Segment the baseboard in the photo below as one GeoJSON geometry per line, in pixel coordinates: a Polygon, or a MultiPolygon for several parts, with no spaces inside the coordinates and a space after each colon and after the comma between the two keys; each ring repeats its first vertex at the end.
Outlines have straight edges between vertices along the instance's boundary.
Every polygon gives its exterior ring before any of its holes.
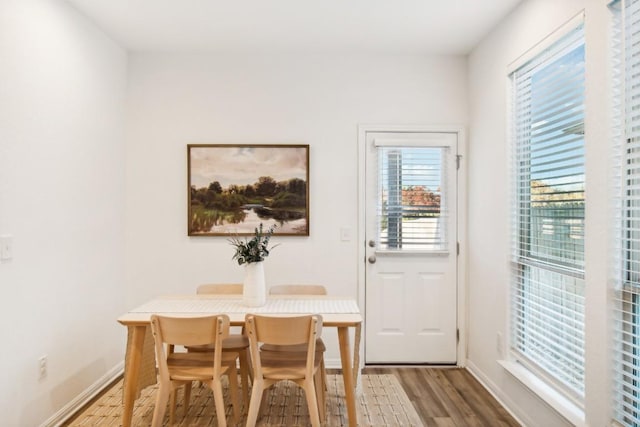
{"type": "Polygon", "coordinates": [[[467,359],[466,368],[467,370],[500,404],[521,426],[525,427],[534,425],[531,419],[523,420],[518,416],[517,416],[511,408],[512,403],[508,397],[499,392],[499,388],[472,362],[467,359]]]}
{"type": "Polygon", "coordinates": [[[325,358],[325,367],[331,369],[340,369],[343,367],[342,366],[340,358],[325,358]]]}
{"type": "MultiPolygon", "coordinates": [[[[460,363],[444,364],[416,363],[378,363],[364,364],[361,359],[360,368],[361,370],[365,368],[423,368],[427,367],[436,369],[440,368],[445,369],[456,368],[466,368],[465,364],[460,363]]],[[[342,370],[341,358],[325,358],[325,366],[329,369],[342,370]]]]}
{"type": "Polygon", "coordinates": [[[80,409],[116,379],[124,373],[124,361],[122,361],[104,375],[98,380],[43,423],[40,427],[54,427],[59,426],[64,422],[70,418],[80,409]]]}

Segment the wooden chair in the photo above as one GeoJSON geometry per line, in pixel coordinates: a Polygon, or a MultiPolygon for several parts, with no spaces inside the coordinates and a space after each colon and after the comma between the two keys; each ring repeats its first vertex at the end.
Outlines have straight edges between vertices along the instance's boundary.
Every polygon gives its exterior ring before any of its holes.
{"type": "Polygon", "coordinates": [[[328,295],[325,287],[321,285],[276,285],[271,287],[269,290],[269,295],[328,295]]]}
{"type": "Polygon", "coordinates": [[[197,287],[196,294],[216,294],[235,295],[237,294],[242,295],[243,291],[243,284],[232,284],[204,284],[197,287]]]}
{"type": "MultiPolygon", "coordinates": [[[[244,401],[248,404],[250,396],[249,391],[250,362],[249,355],[249,341],[247,336],[243,332],[239,333],[231,333],[222,343],[222,348],[223,352],[234,352],[238,353],[242,388],[244,401]]],[[[243,284],[206,284],[198,286],[196,294],[204,294],[241,295],[243,291],[243,284]]],[[[200,352],[207,351],[214,351],[212,344],[207,346],[189,346],[188,351],[200,352]]]]}
{"type": "MultiPolygon", "coordinates": [[[[327,295],[327,291],[325,287],[321,285],[275,285],[270,288],[269,293],[271,295],[327,295]]],[[[326,350],[325,344],[321,338],[317,338],[316,351],[320,353],[321,361],[321,375],[323,383],[323,390],[327,390],[327,383],[326,372],[323,355],[326,350]]],[[[266,345],[261,346],[263,351],[284,351],[293,352],[297,351],[302,352],[306,352],[306,348],[304,345],[294,346],[284,346],[266,345]]]]}
{"type": "Polygon", "coordinates": [[[322,326],[322,317],[318,315],[310,315],[290,317],[276,317],[247,314],[245,320],[246,329],[249,336],[254,376],[251,397],[247,419],[247,426],[252,427],[256,425],[259,411],[263,397],[264,391],[279,381],[288,380],[296,383],[304,389],[308,406],[311,424],[315,427],[325,420],[325,407],[320,366],[320,359],[316,350],[316,343],[321,334],[322,326]],[[289,352],[284,350],[276,352],[261,350],[261,345],[267,345],[286,346],[306,346],[306,352],[295,351],[289,352]]]}
{"type": "MultiPolygon", "coordinates": [[[[201,317],[171,317],[151,315],[151,326],[155,344],[159,375],[159,384],[151,427],[161,426],[169,397],[180,387],[185,385],[185,413],[189,404],[191,381],[199,381],[209,386],[213,391],[219,427],[226,427],[226,417],[221,377],[226,374],[229,380],[231,401],[233,406],[235,423],[240,420],[236,364],[238,353],[222,351],[222,341],[229,336],[229,316],[221,314],[201,317]],[[214,345],[214,352],[165,352],[165,346],[193,346],[214,345]]],[[[175,406],[171,404],[170,423],[174,422],[175,406]]]]}
{"type": "MultiPolygon", "coordinates": [[[[271,295],[328,295],[325,287],[321,285],[275,285],[270,288],[269,293],[271,295]]],[[[285,348],[274,346],[263,346],[262,350],[273,351],[284,350],[293,351],[296,349],[291,347],[285,348]]],[[[316,344],[316,351],[322,352],[326,351],[326,347],[321,338],[318,338],[318,342],[316,344]]],[[[300,351],[306,351],[305,346],[299,346],[296,348],[300,351]]]]}

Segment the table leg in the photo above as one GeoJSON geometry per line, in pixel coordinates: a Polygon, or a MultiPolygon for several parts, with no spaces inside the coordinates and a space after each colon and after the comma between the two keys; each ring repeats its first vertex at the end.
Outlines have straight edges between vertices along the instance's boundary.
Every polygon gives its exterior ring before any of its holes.
{"type": "Polygon", "coordinates": [[[354,384],[358,385],[358,379],[360,372],[360,354],[361,332],[361,322],[355,327],[354,346],[353,373],[354,384]]]}
{"type": "Polygon", "coordinates": [[[351,354],[349,338],[349,327],[338,327],[338,331],[343,378],[348,419],[349,426],[354,427],[358,426],[356,404],[355,387],[351,361],[351,354]]]}
{"type": "Polygon", "coordinates": [[[131,426],[133,411],[137,392],[138,380],[142,358],[146,328],[146,326],[129,326],[132,332],[131,337],[131,342],[127,342],[127,348],[125,358],[124,388],[123,389],[123,405],[122,426],[127,427],[131,426]]]}

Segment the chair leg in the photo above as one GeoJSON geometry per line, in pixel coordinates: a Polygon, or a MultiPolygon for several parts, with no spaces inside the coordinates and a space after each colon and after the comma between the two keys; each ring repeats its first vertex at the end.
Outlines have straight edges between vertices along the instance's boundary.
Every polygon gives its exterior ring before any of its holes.
{"type": "Polygon", "coordinates": [[[236,368],[234,364],[228,372],[228,376],[230,389],[230,396],[232,404],[234,416],[234,420],[237,424],[240,420],[240,411],[238,385],[238,376],[236,368]]]}
{"type": "Polygon", "coordinates": [[[211,381],[210,386],[213,392],[214,396],[214,401],[216,409],[216,415],[218,419],[218,427],[227,427],[226,418],[225,407],[223,397],[222,384],[219,377],[211,381]]]}
{"type": "Polygon", "coordinates": [[[321,376],[322,377],[323,389],[326,391],[328,391],[328,387],[326,379],[327,377],[324,359],[324,355],[323,354],[320,366],[321,376]]]}
{"type": "Polygon", "coordinates": [[[247,350],[243,350],[239,352],[240,366],[240,375],[242,383],[243,401],[247,406],[250,399],[249,388],[249,366],[250,364],[247,350]]]}
{"type": "Polygon", "coordinates": [[[314,380],[314,384],[316,395],[320,421],[324,422],[326,418],[326,412],[325,401],[326,403],[325,395],[326,391],[325,390],[326,385],[322,377],[322,373],[319,368],[315,375],[314,380]]]}
{"type": "Polygon", "coordinates": [[[267,412],[271,397],[271,392],[272,386],[268,387],[266,387],[263,389],[258,415],[263,414],[267,412]]]}
{"type": "Polygon", "coordinates": [[[305,378],[303,385],[306,397],[310,419],[310,421],[313,427],[320,427],[320,422],[318,404],[313,378],[305,378]]]}
{"type": "Polygon", "coordinates": [[[171,392],[170,388],[160,386],[157,393],[154,411],[152,421],[152,427],[161,427],[163,422],[164,415],[166,410],[167,403],[171,392]]]}
{"type": "Polygon", "coordinates": [[[252,386],[252,390],[248,413],[246,427],[255,427],[257,421],[259,409],[260,409],[264,388],[264,384],[263,380],[256,380],[255,377],[252,386]]]}
{"type": "MultiPolygon", "coordinates": [[[[254,378],[253,367],[251,362],[250,353],[249,349],[248,348],[244,350],[245,354],[245,358],[248,371],[248,374],[252,382],[254,378]]],[[[247,335],[246,331],[244,326],[243,326],[241,331],[242,335],[247,335]]],[[[242,354],[240,356],[242,359],[242,354]]],[[[241,362],[242,364],[242,360],[241,358],[241,362]]]]}
{"type": "Polygon", "coordinates": [[[320,367],[320,378],[322,386],[322,397],[324,402],[328,401],[327,400],[328,393],[329,389],[328,385],[326,369],[324,358],[323,354],[322,357],[320,367]]]}
{"type": "Polygon", "coordinates": [[[190,398],[192,387],[192,382],[190,381],[185,384],[184,395],[184,409],[183,413],[185,417],[186,416],[190,405],[190,398]]]}
{"type": "Polygon", "coordinates": [[[175,416],[177,405],[177,397],[178,389],[174,387],[171,391],[170,393],[169,414],[169,424],[171,425],[175,423],[175,416]]]}

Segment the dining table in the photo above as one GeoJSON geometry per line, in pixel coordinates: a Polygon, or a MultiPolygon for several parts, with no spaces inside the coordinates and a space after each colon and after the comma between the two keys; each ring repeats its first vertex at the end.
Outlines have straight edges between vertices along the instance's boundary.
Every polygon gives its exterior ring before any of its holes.
{"type": "Polygon", "coordinates": [[[209,294],[191,295],[170,295],[157,297],[133,309],[119,317],[116,321],[127,327],[127,337],[124,373],[122,426],[126,427],[131,426],[135,401],[140,395],[141,390],[156,383],[156,364],[154,343],[149,321],[153,314],[172,316],[197,316],[215,314],[225,314],[229,316],[231,326],[244,326],[246,313],[279,316],[288,316],[300,314],[321,314],[323,321],[323,328],[337,328],[338,342],[343,379],[348,421],[349,426],[357,426],[356,395],[356,385],[358,381],[362,316],[355,298],[321,295],[278,295],[268,296],[265,304],[257,307],[244,305],[241,295],[227,295],[209,294]],[[354,345],[352,351],[350,341],[350,328],[354,328],[354,345]]]}

